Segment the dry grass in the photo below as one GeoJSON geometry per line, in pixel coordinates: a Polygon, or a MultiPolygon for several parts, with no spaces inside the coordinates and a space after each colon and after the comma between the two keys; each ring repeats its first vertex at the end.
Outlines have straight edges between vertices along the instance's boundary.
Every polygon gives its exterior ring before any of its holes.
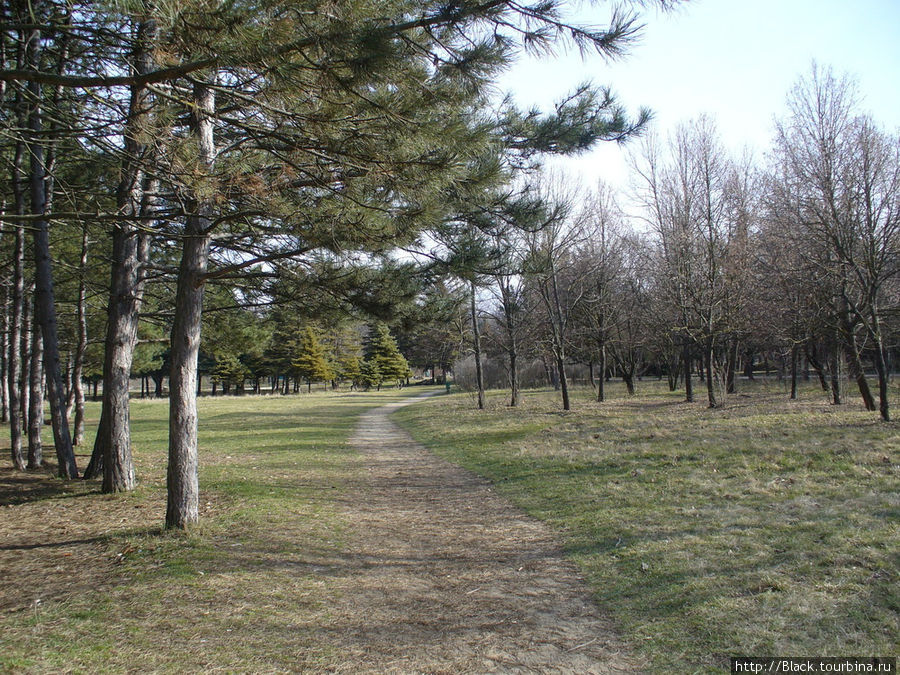
{"type": "Polygon", "coordinates": [[[339,660],[340,644],[322,638],[336,581],[328,571],[342,552],[345,524],[337,513],[336,498],[358,461],[345,443],[360,412],[398,397],[396,391],[377,394],[324,394],[305,396],[201,400],[201,524],[186,533],[160,532],[165,507],[166,401],[136,401],[133,406],[133,427],[140,486],[132,495],[103,496],[94,482],[65,483],[47,475],[13,473],[7,461],[0,469],[0,619],[0,672],[115,672],[152,670],[158,672],[286,672],[325,668],[339,660]]]}
{"type": "Polygon", "coordinates": [[[755,387],[729,399],[727,408],[711,411],[647,383],[634,399],[614,387],[612,400],[598,406],[587,391],[578,392],[574,412],[563,413],[553,392],[528,392],[519,411],[507,408],[500,394],[490,397],[487,411],[476,411],[467,395],[439,398],[399,413],[400,420],[415,437],[443,455],[489,477],[514,501],[553,526],[565,537],[568,554],[584,569],[604,610],[611,612],[626,640],[662,672],[720,672],[730,656],[743,654],[896,655],[900,632],[898,587],[900,426],[882,423],[853,403],[837,408],[810,388],[797,403],[788,401],[781,387],[755,387]]]}

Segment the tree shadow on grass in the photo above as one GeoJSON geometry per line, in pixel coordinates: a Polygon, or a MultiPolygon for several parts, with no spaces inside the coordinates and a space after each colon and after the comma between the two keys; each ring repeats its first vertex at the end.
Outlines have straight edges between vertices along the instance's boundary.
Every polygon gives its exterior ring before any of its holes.
{"type": "Polygon", "coordinates": [[[82,481],[64,481],[55,477],[55,465],[46,465],[39,470],[27,473],[20,472],[6,467],[0,469],[0,506],[10,506],[51,499],[64,499],[77,498],[93,494],[99,493],[99,487],[92,483],[86,483],[82,481]]]}

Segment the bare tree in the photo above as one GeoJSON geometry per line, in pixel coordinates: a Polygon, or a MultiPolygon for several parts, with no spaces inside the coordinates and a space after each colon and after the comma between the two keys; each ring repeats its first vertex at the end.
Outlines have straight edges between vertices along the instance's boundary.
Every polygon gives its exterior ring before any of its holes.
{"type": "Polygon", "coordinates": [[[889,420],[888,374],[884,330],[886,312],[897,306],[898,299],[886,293],[900,270],[898,255],[900,248],[900,168],[898,139],[880,130],[870,118],[859,114],[855,84],[848,77],[836,78],[831,71],[813,66],[811,74],[799,80],[789,96],[790,117],[778,126],[777,149],[792,174],[800,192],[801,210],[800,224],[821,253],[818,263],[833,281],[835,291],[834,306],[851,370],[869,407],[871,403],[857,339],[857,327],[861,329],[867,340],[871,342],[879,385],[879,409],[882,419],[889,420]]]}
{"type": "Polygon", "coordinates": [[[525,269],[544,308],[549,332],[550,344],[562,399],[563,410],[570,410],[571,404],[566,370],[568,341],[578,307],[584,298],[587,287],[583,274],[575,273],[574,264],[578,249],[587,240],[583,218],[573,216],[571,208],[577,197],[564,189],[558,180],[548,189],[547,204],[551,205],[551,212],[542,228],[528,235],[528,259],[525,269]]]}

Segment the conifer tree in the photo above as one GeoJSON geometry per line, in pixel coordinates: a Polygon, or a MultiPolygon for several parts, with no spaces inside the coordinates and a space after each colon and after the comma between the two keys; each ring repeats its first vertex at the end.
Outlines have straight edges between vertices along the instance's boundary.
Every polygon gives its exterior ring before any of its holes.
{"type": "Polygon", "coordinates": [[[373,387],[379,388],[383,381],[383,377],[380,372],[376,363],[371,360],[365,360],[360,363],[360,384],[367,390],[373,387]]]}
{"type": "Polygon", "coordinates": [[[390,381],[396,381],[399,385],[401,381],[409,375],[410,371],[408,363],[400,352],[396,342],[385,324],[380,323],[375,326],[370,334],[368,348],[368,361],[376,367],[381,378],[379,384],[390,381]]]}
{"type": "Polygon", "coordinates": [[[363,360],[357,355],[346,355],[337,361],[336,368],[336,376],[339,381],[347,382],[351,382],[351,389],[355,388],[362,380],[362,372],[363,360]]]}
{"type": "Polygon", "coordinates": [[[298,352],[292,364],[295,371],[299,376],[307,380],[308,391],[311,391],[311,385],[313,381],[328,381],[334,377],[334,373],[328,361],[325,350],[312,327],[307,324],[300,338],[298,352]]]}

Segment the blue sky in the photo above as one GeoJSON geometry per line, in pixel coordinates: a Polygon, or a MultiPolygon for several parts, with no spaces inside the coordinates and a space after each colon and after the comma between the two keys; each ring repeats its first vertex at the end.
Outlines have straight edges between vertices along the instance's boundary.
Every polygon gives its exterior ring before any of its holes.
{"type": "MultiPolygon", "coordinates": [[[[726,146],[738,151],[746,145],[761,157],[772,135],[773,119],[784,114],[786,94],[800,75],[809,73],[812,61],[857,78],[863,108],[890,130],[900,130],[900,0],[693,0],[674,12],[662,14],[650,9],[642,18],[646,26],[640,41],[625,58],[609,64],[597,55],[583,60],[577,52],[541,59],[525,58],[501,79],[500,86],[511,91],[519,105],[549,105],[585,79],[611,86],[621,102],[631,109],[644,105],[654,110],[654,126],[664,134],[678,123],[706,112],[715,119],[726,146]]],[[[599,178],[621,185],[625,183],[624,151],[608,146],[562,164],[590,186],[599,178]]],[[[580,3],[578,17],[582,22],[605,24],[610,3],[580,3]]]]}

